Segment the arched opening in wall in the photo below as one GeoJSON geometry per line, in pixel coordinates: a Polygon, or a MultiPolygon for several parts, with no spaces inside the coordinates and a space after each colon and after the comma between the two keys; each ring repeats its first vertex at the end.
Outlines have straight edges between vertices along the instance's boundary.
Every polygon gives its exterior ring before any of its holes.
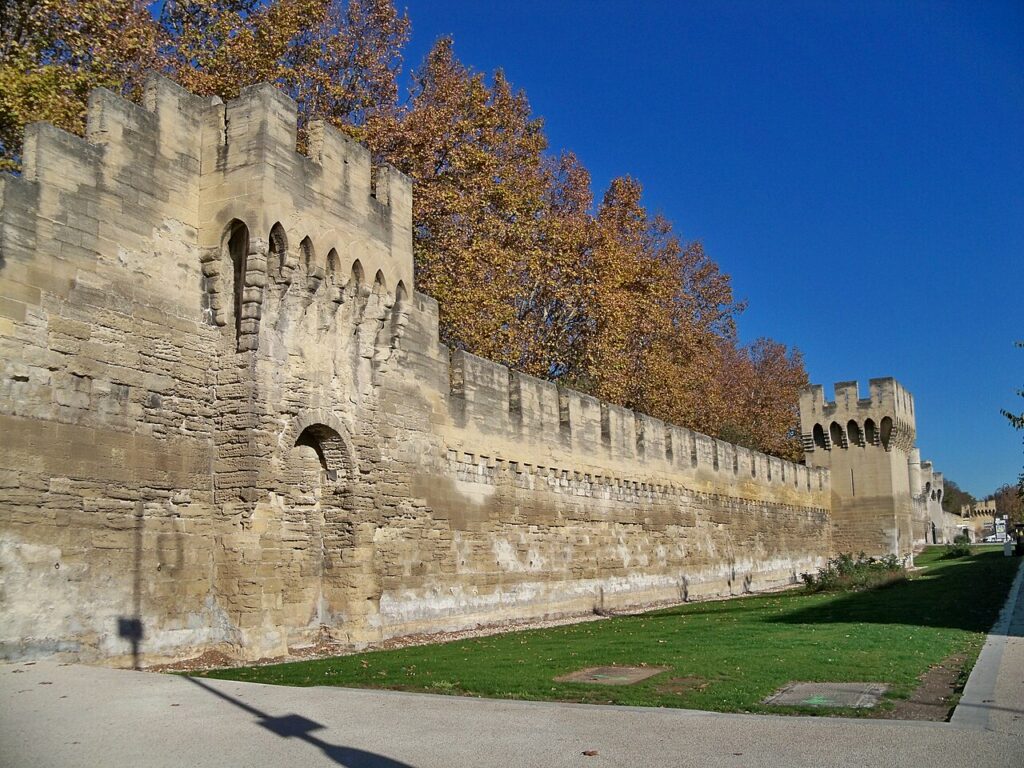
{"type": "Polygon", "coordinates": [[[386,280],[382,271],[383,270],[378,270],[375,276],[373,288],[374,292],[383,295],[387,292],[386,280]]]}
{"type": "Polygon", "coordinates": [[[930,481],[925,483],[925,495],[927,496],[931,496],[931,489],[932,485],[930,481]]]}
{"type": "Polygon", "coordinates": [[[891,418],[887,416],[880,421],[880,440],[882,445],[885,450],[889,450],[893,427],[893,422],[891,418]]]}
{"type": "Polygon", "coordinates": [[[347,449],[343,440],[337,431],[324,424],[314,424],[305,428],[295,441],[295,446],[303,446],[312,448],[316,453],[327,479],[332,482],[336,482],[340,476],[347,474],[349,462],[347,449]]]}
{"type": "Polygon", "coordinates": [[[227,249],[232,265],[232,304],[236,343],[240,334],[245,277],[249,247],[249,234],[247,226],[239,220],[234,220],[228,225],[227,236],[227,249]]]}
{"type": "Polygon", "coordinates": [[[855,420],[850,420],[847,425],[847,434],[848,440],[851,445],[863,445],[863,439],[860,427],[855,420]]]}
{"type": "Polygon", "coordinates": [[[395,289],[395,300],[391,310],[390,326],[388,332],[388,345],[392,348],[396,348],[400,339],[404,334],[404,329],[408,319],[408,293],[403,281],[399,281],[395,289]]]}
{"type": "Polygon", "coordinates": [[[330,282],[335,283],[338,281],[340,273],[340,258],[335,248],[331,248],[327,256],[327,275],[330,282]]]}
{"type": "Polygon", "coordinates": [[[326,265],[326,279],[329,298],[336,304],[340,304],[344,302],[344,290],[342,282],[341,267],[341,263],[340,258],[335,248],[331,248],[327,254],[326,265]]]}
{"type": "Polygon", "coordinates": [[[269,237],[270,263],[270,268],[276,271],[277,276],[283,276],[287,261],[287,237],[283,227],[280,223],[275,223],[271,229],[269,237]]]}
{"type": "Polygon", "coordinates": [[[865,420],[864,425],[864,437],[867,445],[877,445],[877,432],[875,424],[871,418],[865,420]]]}
{"type": "Polygon", "coordinates": [[[842,428],[837,422],[833,421],[830,426],[829,432],[832,445],[835,448],[840,448],[844,447],[843,432],[842,428]]]}
{"type": "Polygon", "coordinates": [[[940,504],[941,503],[943,495],[943,488],[942,490],[941,488],[936,490],[936,502],[937,500],[940,504]]]}
{"type": "Polygon", "coordinates": [[[814,445],[818,448],[823,449],[827,449],[824,430],[821,424],[815,424],[813,428],[813,439],[814,445]]]}
{"type": "Polygon", "coordinates": [[[307,236],[300,242],[300,256],[303,268],[307,277],[307,288],[312,292],[316,291],[323,274],[322,270],[317,269],[316,257],[314,247],[311,238],[307,236]]]}
{"type": "Polygon", "coordinates": [[[365,281],[364,271],[360,261],[357,258],[352,265],[350,279],[348,285],[354,293],[358,294],[365,281]]]}

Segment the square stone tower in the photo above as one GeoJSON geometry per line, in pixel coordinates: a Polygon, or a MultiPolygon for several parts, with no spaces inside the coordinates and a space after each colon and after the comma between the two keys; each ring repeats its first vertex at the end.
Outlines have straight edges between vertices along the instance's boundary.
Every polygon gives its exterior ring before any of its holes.
{"type": "Polygon", "coordinates": [[[892,553],[904,557],[912,554],[916,536],[914,531],[915,509],[909,469],[916,433],[913,396],[893,378],[870,379],[868,399],[860,398],[857,381],[839,382],[834,385],[835,401],[826,401],[822,385],[810,385],[800,395],[800,412],[802,439],[807,466],[828,468],[831,474],[833,545],[834,552],[865,553],[876,556],[892,553]]]}

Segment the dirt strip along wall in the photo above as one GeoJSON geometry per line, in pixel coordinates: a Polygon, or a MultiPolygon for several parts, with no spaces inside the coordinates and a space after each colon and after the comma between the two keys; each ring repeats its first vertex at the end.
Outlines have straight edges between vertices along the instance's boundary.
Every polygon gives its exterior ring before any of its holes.
{"type": "Polygon", "coordinates": [[[310,126],[306,154],[296,152],[296,105],[270,86],[251,87],[230,103],[192,96],[166,80],[152,78],[139,107],[100,89],[91,96],[85,140],[41,124],[27,129],[22,177],[0,176],[0,654],[11,659],[67,651],[85,659],[168,659],[215,647],[253,659],[326,637],[354,645],[410,633],[751,591],[794,582],[830,552],[829,472],[770,458],[543,382],[437,343],[437,303],[413,290],[411,184],[397,171],[371,167],[369,152],[325,124],[310,126]]]}

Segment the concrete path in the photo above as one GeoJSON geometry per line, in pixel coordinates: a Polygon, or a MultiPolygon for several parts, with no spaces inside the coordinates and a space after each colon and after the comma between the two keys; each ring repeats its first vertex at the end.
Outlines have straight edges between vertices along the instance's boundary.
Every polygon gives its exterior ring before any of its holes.
{"type": "Polygon", "coordinates": [[[103,766],[107,768],[270,766],[344,766],[348,768],[417,768],[667,766],[798,768],[826,766],[1020,768],[1024,760],[1024,562],[1006,607],[982,654],[951,724],[826,718],[726,715],[695,711],[506,701],[332,688],[288,688],[59,664],[53,661],[0,665],[0,766],[103,766]]]}
{"type": "MultiPolygon", "coordinates": [[[[989,635],[969,678],[960,701],[951,719],[952,724],[959,727],[981,729],[1024,737],[1024,561],[1023,559],[1005,605],[998,620],[989,635]]],[[[1024,754],[1015,765],[1024,766],[1024,754]]]]}
{"type": "Polygon", "coordinates": [[[348,768],[568,766],[747,766],[784,767],[859,766],[1000,767],[1024,765],[1024,738],[1018,733],[966,729],[944,724],[821,718],[725,715],[692,711],[501,701],[335,688],[288,688],[41,662],[0,666],[0,764],[7,766],[201,767],[344,766],[348,768]]]}

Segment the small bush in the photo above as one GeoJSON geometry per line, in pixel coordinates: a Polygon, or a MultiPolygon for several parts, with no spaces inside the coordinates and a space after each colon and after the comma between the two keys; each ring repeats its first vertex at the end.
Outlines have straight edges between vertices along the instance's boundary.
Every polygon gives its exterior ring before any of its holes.
{"type": "Polygon", "coordinates": [[[943,559],[952,559],[964,557],[971,554],[970,543],[970,536],[964,532],[960,532],[954,539],[952,544],[946,544],[943,559]]]}
{"type": "Polygon", "coordinates": [[[906,579],[906,571],[902,560],[895,555],[890,554],[881,558],[869,557],[862,552],[855,557],[848,553],[841,554],[834,558],[829,559],[825,566],[819,569],[817,574],[803,573],[801,576],[807,592],[858,591],[881,587],[906,579]]]}
{"type": "Polygon", "coordinates": [[[971,554],[970,546],[964,543],[955,543],[945,545],[945,553],[942,555],[943,559],[952,559],[964,557],[971,554]]]}

